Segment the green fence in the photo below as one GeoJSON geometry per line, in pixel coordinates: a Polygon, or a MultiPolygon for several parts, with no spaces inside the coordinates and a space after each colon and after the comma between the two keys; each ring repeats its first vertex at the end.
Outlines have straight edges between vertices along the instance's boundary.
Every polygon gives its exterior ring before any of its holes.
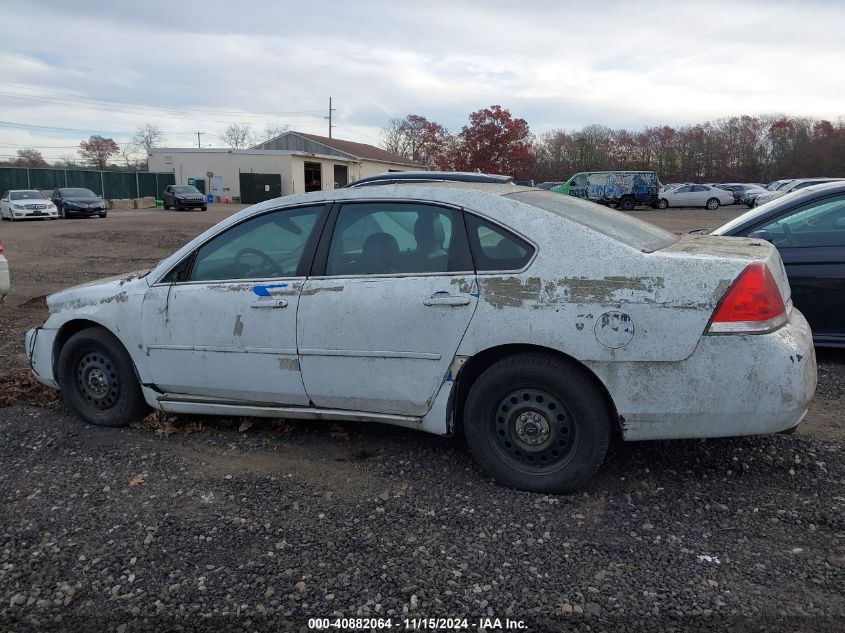
{"type": "Polygon", "coordinates": [[[126,172],[14,167],[0,167],[0,193],[12,189],[37,189],[46,191],[61,187],[81,187],[89,189],[107,199],[119,199],[149,197],[160,198],[165,187],[175,183],[175,175],[170,172],[155,173],[145,172],[126,172]]]}

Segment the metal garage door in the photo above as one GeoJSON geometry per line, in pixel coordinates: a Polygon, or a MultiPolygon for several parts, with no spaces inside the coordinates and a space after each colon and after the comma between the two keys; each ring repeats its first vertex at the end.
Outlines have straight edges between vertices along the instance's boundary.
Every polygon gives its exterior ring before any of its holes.
{"type": "Polygon", "coordinates": [[[281,196],[281,174],[244,173],[239,173],[240,189],[240,202],[247,204],[252,204],[281,196]]]}

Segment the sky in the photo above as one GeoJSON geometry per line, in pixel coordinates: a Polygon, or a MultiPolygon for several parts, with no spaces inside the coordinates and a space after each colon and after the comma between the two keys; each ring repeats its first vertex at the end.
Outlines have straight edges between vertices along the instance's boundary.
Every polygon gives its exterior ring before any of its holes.
{"type": "Polygon", "coordinates": [[[258,136],[268,124],[326,136],[329,97],[333,98],[334,137],[377,145],[388,120],[419,113],[457,133],[471,112],[497,103],[528,122],[533,134],[597,124],[636,130],[648,125],[696,123],[737,114],[779,113],[836,120],[845,114],[845,42],[841,34],[845,13],[844,2],[714,2],[598,1],[519,2],[461,0],[324,2],[187,1],[2,0],[3,32],[0,43],[0,160],[27,146],[39,149],[48,161],[75,155],[80,140],[96,133],[126,144],[140,125],[153,124],[164,132],[163,146],[197,146],[197,130],[203,146],[223,147],[222,132],[229,123],[248,123],[258,136]]]}

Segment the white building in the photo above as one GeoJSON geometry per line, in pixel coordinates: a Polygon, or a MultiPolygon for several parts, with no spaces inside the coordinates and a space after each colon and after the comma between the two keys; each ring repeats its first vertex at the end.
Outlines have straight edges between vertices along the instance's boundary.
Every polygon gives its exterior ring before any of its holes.
{"type": "Polygon", "coordinates": [[[204,192],[251,203],[284,195],[337,188],[361,178],[389,171],[419,170],[423,167],[407,159],[371,145],[297,132],[288,132],[249,149],[152,148],[149,154],[149,171],[165,172],[173,171],[177,184],[194,184],[204,192]]]}

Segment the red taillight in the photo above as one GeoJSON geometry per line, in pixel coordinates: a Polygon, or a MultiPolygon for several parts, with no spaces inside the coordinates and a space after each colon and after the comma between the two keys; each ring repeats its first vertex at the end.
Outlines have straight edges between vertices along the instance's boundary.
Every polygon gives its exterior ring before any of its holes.
{"type": "Polygon", "coordinates": [[[1,241],[0,243],[0,254],[4,253],[4,249],[1,241]]]}
{"type": "Polygon", "coordinates": [[[709,333],[765,333],[781,327],[786,321],[786,309],[778,286],[767,265],[763,262],[755,262],[748,265],[734,282],[720,302],[711,321],[709,333]]]}

